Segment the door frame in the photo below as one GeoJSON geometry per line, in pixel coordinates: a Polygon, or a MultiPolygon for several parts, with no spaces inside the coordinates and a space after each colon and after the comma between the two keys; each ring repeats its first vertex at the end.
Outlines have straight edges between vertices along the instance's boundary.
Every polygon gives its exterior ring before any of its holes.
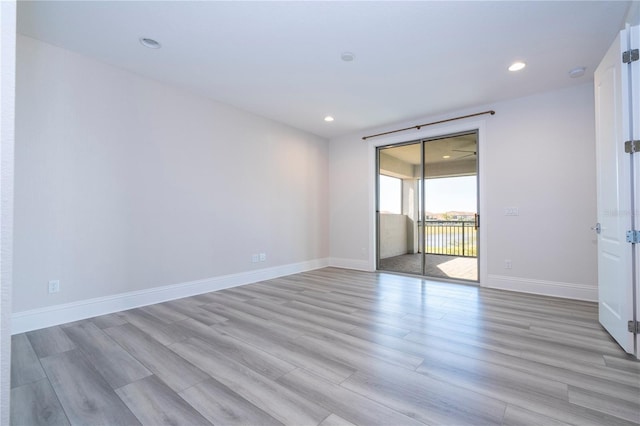
{"type": "MultiPolygon", "coordinates": [[[[635,269],[635,310],[634,312],[636,321],[640,321],[640,289],[640,248],[637,244],[634,250],[635,257],[634,261],[635,269]]],[[[636,140],[640,139],[640,96],[632,96],[632,109],[633,113],[632,120],[632,139],[636,140]]],[[[634,223],[635,229],[640,229],[640,185],[636,181],[634,187],[635,192],[634,197],[634,223]]],[[[629,33],[631,48],[640,48],[640,25],[631,26],[627,24],[626,28],[629,33]]],[[[640,81],[640,61],[633,61],[631,68],[632,78],[636,78],[631,82],[634,88],[640,81]]],[[[640,176],[640,153],[633,154],[633,167],[634,175],[636,179],[640,176]]],[[[634,343],[636,351],[636,358],[640,360],[640,334],[636,334],[634,343]]]]}
{"type": "Polygon", "coordinates": [[[486,286],[488,282],[487,261],[489,254],[487,247],[487,236],[490,224],[487,218],[485,203],[486,195],[485,168],[487,143],[486,142],[486,120],[475,120],[466,122],[440,125],[422,129],[414,132],[407,131],[406,133],[385,136],[367,141],[368,147],[368,160],[369,206],[368,225],[369,245],[368,270],[372,272],[377,271],[376,261],[378,254],[377,215],[376,211],[377,189],[377,148],[386,145],[399,144],[433,138],[442,137],[453,134],[477,131],[478,139],[478,213],[480,217],[480,226],[481,230],[478,243],[478,251],[481,255],[478,262],[479,274],[479,286],[486,286]]]}

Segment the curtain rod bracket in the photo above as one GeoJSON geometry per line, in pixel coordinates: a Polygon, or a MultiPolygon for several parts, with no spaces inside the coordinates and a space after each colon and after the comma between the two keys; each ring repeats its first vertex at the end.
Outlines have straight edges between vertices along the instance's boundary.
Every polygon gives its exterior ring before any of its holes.
{"type": "Polygon", "coordinates": [[[473,117],[486,114],[495,115],[495,110],[489,110],[481,112],[453,118],[418,125],[400,129],[390,131],[372,135],[362,137],[362,140],[366,141],[367,139],[381,136],[395,133],[413,129],[419,130],[423,127],[429,126],[462,119],[473,117]]]}

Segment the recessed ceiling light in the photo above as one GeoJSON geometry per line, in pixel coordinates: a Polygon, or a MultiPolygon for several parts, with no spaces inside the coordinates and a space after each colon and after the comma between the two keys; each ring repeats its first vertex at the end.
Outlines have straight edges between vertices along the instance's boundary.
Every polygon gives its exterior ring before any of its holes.
{"type": "Polygon", "coordinates": [[[143,37],[139,39],[140,43],[144,46],[151,49],[157,49],[161,48],[161,44],[157,41],[153,39],[149,38],[145,38],[143,37]]]}
{"type": "Polygon", "coordinates": [[[585,74],[586,68],[587,67],[577,67],[569,71],[569,77],[572,78],[577,78],[581,77],[585,74]]]}
{"type": "Polygon", "coordinates": [[[444,159],[448,159],[452,156],[448,155],[445,155],[441,157],[444,159]]]}
{"type": "Polygon", "coordinates": [[[341,55],[341,59],[346,62],[350,62],[354,60],[355,59],[355,55],[351,52],[343,52],[341,55]]]}
{"type": "Polygon", "coordinates": [[[326,116],[324,119],[325,122],[333,122],[334,120],[335,119],[331,116],[326,116]]]}
{"type": "Polygon", "coordinates": [[[508,70],[513,72],[514,71],[518,71],[524,69],[526,66],[527,65],[523,62],[515,62],[510,66],[509,66],[508,70]]]}

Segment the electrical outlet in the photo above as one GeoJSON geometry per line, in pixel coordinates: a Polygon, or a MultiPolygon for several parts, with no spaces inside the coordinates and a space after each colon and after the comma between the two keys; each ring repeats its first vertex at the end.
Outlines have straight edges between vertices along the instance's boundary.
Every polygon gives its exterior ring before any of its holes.
{"type": "Polygon", "coordinates": [[[48,282],[48,294],[57,293],[60,291],[60,281],[58,280],[52,280],[48,282]]]}
{"type": "Polygon", "coordinates": [[[504,264],[504,269],[512,269],[512,260],[510,259],[505,259],[504,264]]]}
{"type": "Polygon", "coordinates": [[[252,263],[256,263],[259,262],[259,255],[257,254],[253,254],[251,258],[252,263]]]}
{"type": "Polygon", "coordinates": [[[262,262],[266,261],[266,253],[260,253],[259,256],[259,261],[262,262]]]}

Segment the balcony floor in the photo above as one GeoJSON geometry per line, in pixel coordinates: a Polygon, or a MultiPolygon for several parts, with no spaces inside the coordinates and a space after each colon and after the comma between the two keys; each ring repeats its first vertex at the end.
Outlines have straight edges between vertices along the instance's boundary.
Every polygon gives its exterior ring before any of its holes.
{"type": "MultiPolygon", "coordinates": [[[[464,257],[441,255],[428,255],[425,256],[426,266],[426,276],[444,278],[478,281],[478,263],[476,257],[464,257]]],[[[421,260],[422,254],[407,254],[380,260],[380,270],[397,272],[421,275],[421,260]]]]}

